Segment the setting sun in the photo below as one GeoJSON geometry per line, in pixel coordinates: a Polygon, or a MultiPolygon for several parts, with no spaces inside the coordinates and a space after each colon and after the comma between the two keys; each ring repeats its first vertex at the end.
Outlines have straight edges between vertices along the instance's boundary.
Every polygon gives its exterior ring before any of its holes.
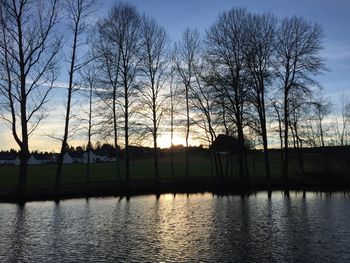
{"type": "MultiPolygon", "coordinates": [[[[163,134],[158,137],[158,146],[161,148],[169,148],[171,145],[171,136],[168,132],[167,134],[163,134]]],[[[173,145],[181,145],[179,144],[185,145],[186,143],[185,138],[177,134],[174,134],[173,139],[173,145]]]]}

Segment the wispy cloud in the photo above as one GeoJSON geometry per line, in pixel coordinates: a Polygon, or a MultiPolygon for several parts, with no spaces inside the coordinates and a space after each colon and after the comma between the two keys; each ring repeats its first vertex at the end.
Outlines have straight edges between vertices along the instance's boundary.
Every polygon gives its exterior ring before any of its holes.
{"type": "Polygon", "coordinates": [[[338,62],[343,61],[341,62],[346,62],[345,65],[350,66],[350,44],[332,43],[328,43],[325,47],[324,51],[323,52],[324,57],[331,63],[338,62]]]}

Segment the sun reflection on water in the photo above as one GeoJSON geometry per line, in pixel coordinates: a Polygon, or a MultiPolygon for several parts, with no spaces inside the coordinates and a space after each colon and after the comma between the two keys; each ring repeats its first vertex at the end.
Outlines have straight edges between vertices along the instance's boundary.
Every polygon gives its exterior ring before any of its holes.
{"type": "Polygon", "coordinates": [[[60,262],[75,261],[94,262],[98,261],[111,262],[233,262],[294,262],[331,261],[335,258],[342,263],[347,260],[349,254],[345,251],[350,251],[350,226],[348,222],[350,215],[350,203],[347,196],[339,194],[333,195],[297,192],[284,193],[278,192],[271,193],[261,192],[248,197],[232,196],[217,196],[210,194],[167,194],[158,196],[152,195],[127,198],[98,198],[62,201],[58,205],[51,202],[38,202],[28,203],[24,206],[0,204],[0,223],[2,234],[0,241],[0,262],[24,261],[43,262],[60,262]]]}

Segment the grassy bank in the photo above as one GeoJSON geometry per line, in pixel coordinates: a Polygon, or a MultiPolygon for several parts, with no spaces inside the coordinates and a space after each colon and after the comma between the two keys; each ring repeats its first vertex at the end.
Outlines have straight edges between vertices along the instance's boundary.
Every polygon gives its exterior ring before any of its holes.
{"type": "Polygon", "coordinates": [[[280,179],[276,179],[268,181],[263,178],[255,178],[248,181],[250,182],[243,182],[238,179],[227,177],[192,177],[187,180],[183,178],[169,178],[160,180],[156,185],[153,179],[135,179],[128,183],[124,181],[94,182],[89,184],[77,183],[63,183],[59,197],[55,195],[53,185],[31,185],[27,190],[25,195],[19,194],[14,190],[9,190],[0,192],[0,202],[13,202],[20,203],[28,201],[56,200],[75,198],[104,197],[112,196],[127,197],[138,195],[154,194],[157,195],[168,193],[176,194],[179,193],[202,193],[209,192],[218,195],[235,195],[248,196],[259,191],[265,191],[270,192],[278,190],[283,191],[288,195],[290,191],[336,192],[350,192],[350,183],[342,180],[330,180],[326,178],[319,179],[307,178],[295,178],[284,181],[280,179]]]}
{"type": "MultiPolygon", "coordinates": [[[[266,181],[263,154],[259,152],[250,152],[248,159],[250,175],[250,181],[243,183],[239,181],[237,157],[230,157],[222,156],[224,174],[228,174],[223,178],[217,178],[213,171],[208,153],[203,152],[199,153],[192,153],[190,157],[190,180],[186,181],[184,177],[185,171],[185,153],[176,153],[174,160],[175,177],[172,177],[170,155],[162,155],[159,160],[160,176],[160,183],[156,186],[153,179],[153,158],[146,157],[131,158],[131,183],[126,187],[122,159],[120,164],[121,168],[121,177],[117,176],[115,163],[97,163],[91,164],[91,182],[88,189],[85,184],[85,178],[86,164],[72,164],[64,166],[62,181],[62,198],[77,197],[88,195],[94,196],[138,194],[176,192],[232,192],[263,190],[293,189],[298,190],[309,189],[340,190],[347,189],[350,176],[348,172],[350,163],[347,155],[335,153],[327,154],[303,153],[304,165],[304,179],[301,173],[298,156],[295,152],[290,155],[290,176],[287,182],[281,180],[280,152],[271,152],[271,163],[272,181],[266,181]]],[[[29,166],[27,186],[27,195],[23,199],[30,200],[53,199],[53,187],[56,169],[56,165],[42,165],[38,166],[29,166]]],[[[19,198],[15,192],[18,176],[18,167],[12,166],[0,166],[0,200],[7,201],[15,200],[19,198]]]]}

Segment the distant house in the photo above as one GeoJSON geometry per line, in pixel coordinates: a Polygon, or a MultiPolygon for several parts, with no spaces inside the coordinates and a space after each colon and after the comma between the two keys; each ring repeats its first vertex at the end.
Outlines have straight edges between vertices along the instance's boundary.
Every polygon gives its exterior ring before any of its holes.
{"type": "Polygon", "coordinates": [[[85,162],[84,161],[84,157],[82,153],[80,152],[66,152],[63,157],[63,164],[81,163],[85,162]]]}
{"type": "Polygon", "coordinates": [[[56,164],[58,159],[59,155],[58,153],[51,153],[50,156],[51,163],[56,164]]]}
{"type": "Polygon", "coordinates": [[[71,152],[73,153],[69,153],[72,158],[73,158],[75,164],[76,163],[83,163],[84,161],[84,159],[83,152],[71,152]]]}
{"type": "Polygon", "coordinates": [[[88,158],[90,162],[91,163],[99,162],[100,161],[100,157],[95,154],[94,151],[86,151],[86,153],[85,151],[83,155],[84,161],[84,163],[88,163],[88,158]]]}
{"type": "Polygon", "coordinates": [[[102,151],[90,151],[89,153],[86,151],[83,156],[84,156],[84,163],[87,163],[88,161],[88,157],[90,157],[90,163],[102,162],[106,162],[115,161],[115,157],[109,155],[108,152],[102,151]]]}
{"type": "Polygon", "coordinates": [[[39,165],[51,163],[52,161],[49,155],[46,154],[32,153],[28,161],[28,165],[39,165]]]}
{"type": "Polygon", "coordinates": [[[16,153],[12,153],[4,152],[5,153],[0,153],[0,165],[19,165],[20,161],[18,155],[16,153]]]}
{"type": "Polygon", "coordinates": [[[70,154],[71,153],[66,152],[63,156],[63,164],[70,164],[74,163],[74,160],[70,154]]]}
{"type": "Polygon", "coordinates": [[[210,147],[211,150],[215,150],[218,153],[223,155],[228,154],[233,154],[237,153],[238,147],[238,141],[235,137],[227,135],[221,134],[220,133],[210,147]]]}

